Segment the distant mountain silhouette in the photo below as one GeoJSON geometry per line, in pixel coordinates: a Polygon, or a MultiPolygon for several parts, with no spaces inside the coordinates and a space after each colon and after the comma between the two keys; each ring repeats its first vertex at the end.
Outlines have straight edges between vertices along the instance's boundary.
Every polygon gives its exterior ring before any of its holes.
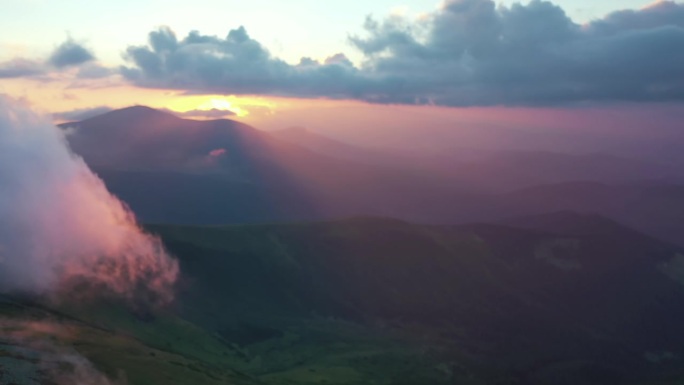
{"type": "Polygon", "coordinates": [[[634,159],[604,154],[568,154],[546,151],[481,150],[469,148],[456,148],[452,150],[433,153],[386,148],[367,148],[342,142],[300,127],[295,127],[273,132],[276,137],[307,148],[312,151],[343,159],[361,161],[365,163],[391,165],[404,169],[440,177],[447,183],[457,186],[463,191],[486,193],[499,193],[537,185],[579,181],[590,181],[606,183],[622,183],[643,180],[668,180],[682,174],[679,170],[670,166],[634,159]]]}
{"type": "Polygon", "coordinates": [[[594,213],[584,214],[568,210],[544,214],[506,219],[499,222],[505,225],[548,233],[563,234],[575,236],[590,236],[623,237],[629,236],[630,240],[636,237],[643,237],[645,241],[650,241],[655,242],[655,239],[647,236],[610,219],[594,213]]]}
{"type": "Polygon", "coordinates": [[[592,182],[575,182],[533,187],[508,194],[497,196],[496,200],[503,205],[502,212],[508,212],[510,216],[541,214],[562,210],[569,210],[587,213],[597,213],[625,224],[648,234],[684,246],[684,186],[665,183],[645,183],[612,185],[592,182]]]}

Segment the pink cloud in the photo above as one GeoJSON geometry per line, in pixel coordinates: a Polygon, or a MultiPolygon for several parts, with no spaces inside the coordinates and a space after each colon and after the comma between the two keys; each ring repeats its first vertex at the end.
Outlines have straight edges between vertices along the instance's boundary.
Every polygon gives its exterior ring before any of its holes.
{"type": "Polygon", "coordinates": [[[0,96],[0,185],[2,189],[0,202],[0,290],[19,291],[48,295],[58,299],[67,291],[69,297],[83,297],[104,291],[124,298],[165,303],[173,299],[173,287],[179,273],[177,262],[166,253],[159,239],[142,231],[134,216],[122,202],[108,192],[104,184],[88,167],[82,159],[70,153],[62,133],[45,118],[36,115],[13,100],[0,96]]]}

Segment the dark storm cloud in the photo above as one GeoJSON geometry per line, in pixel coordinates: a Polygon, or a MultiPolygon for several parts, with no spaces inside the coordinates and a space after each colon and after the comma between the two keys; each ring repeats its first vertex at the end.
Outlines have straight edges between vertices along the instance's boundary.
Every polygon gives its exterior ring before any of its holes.
{"type": "Polygon", "coordinates": [[[95,60],[94,56],[91,52],[81,45],[69,38],[55,49],[49,58],[48,63],[57,68],[62,68],[76,66],[95,60]]]}
{"type": "Polygon", "coordinates": [[[364,36],[351,36],[350,43],[364,54],[363,64],[357,68],[341,53],[321,63],[305,57],[295,66],[274,57],[242,27],[231,31],[226,37],[206,36],[194,31],[181,40],[167,27],[150,33],[147,46],[130,46],[125,53],[130,65],[122,68],[122,73],[136,84],[147,87],[185,89],[192,92],[275,94],[309,97],[352,98],[381,103],[430,104],[453,106],[486,105],[538,105],[606,101],[663,101],[684,99],[684,5],[664,0],[641,10],[619,11],[585,25],[579,25],[569,18],[563,9],[549,2],[534,0],[525,5],[497,6],[492,0],[448,0],[439,10],[416,21],[395,16],[381,21],[370,18],[366,21],[364,36]]]}

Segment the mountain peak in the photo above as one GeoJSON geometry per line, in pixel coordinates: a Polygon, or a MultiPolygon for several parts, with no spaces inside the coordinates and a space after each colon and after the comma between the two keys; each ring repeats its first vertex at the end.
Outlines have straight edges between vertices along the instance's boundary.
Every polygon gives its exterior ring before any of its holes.
{"type": "Polygon", "coordinates": [[[127,107],[115,110],[84,120],[84,121],[104,119],[117,121],[122,120],[126,121],[133,120],[158,120],[162,119],[167,120],[178,120],[179,118],[168,112],[141,105],[135,105],[133,106],[127,107]]]}

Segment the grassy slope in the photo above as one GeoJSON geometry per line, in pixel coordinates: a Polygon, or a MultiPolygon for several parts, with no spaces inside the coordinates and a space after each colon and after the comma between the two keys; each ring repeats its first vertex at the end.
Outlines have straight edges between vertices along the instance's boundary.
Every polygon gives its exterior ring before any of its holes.
{"type": "MultiPolygon", "coordinates": [[[[151,227],[164,238],[171,250],[182,257],[183,269],[191,277],[202,277],[201,286],[194,291],[195,301],[208,301],[201,308],[214,307],[214,315],[188,307],[184,313],[195,322],[233,337],[249,334],[251,324],[277,329],[285,319],[335,318],[394,331],[432,353],[435,366],[444,365],[452,372],[464,358],[471,369],[483,361],[486,373],[506,372],[528,381],[553,382],[572,371],[586,383],[592,378],[610,378],[621,382],[658,372],[667,372],[681,363],[661,362],[657,368],[643,360],[648,353],[679,351],[684,340],[677,326],[684,316],[677,303],[684,303],[680,287],[657,269],[676,254],[674,248],[619,228],[604,232],[567,236],[488,225],[459,227],[420,226],[399,221],[371,219],[312,224],[194,228],[169,226],[151,227]],[[207,294],[214,292],[225,293],[218,299],[207,294]]],[[[483,378],[489,377],[474,369],[483,378]]]]}
{"type": "MultiPolygon", "coordinates": [[[[0,311],[5,319],[40,319],[55,322],[72,332],[56,343],[76,350],[112,379],[124,373],[128,384],[427,384],[451,383],[480,384],[647,383],[646,379],[661,378],[662,384],[677,383],[684,337],[678,330],[684,315],[674,310],[684,303],[676,282],[660,271],[676,250],[645,238],[621,236],[622,232],[565,236],[493,226],[445,227],[421,226],[393,220],[357,219],[330,223],[217,227],[149,226],[180,259],[184,276],[175,306],[159,311],[130,310],[114,303],[89,304],[78,307],[62,305],[58,313],[3,302],[0,311]]],[[[0,371],[10,348],[0,343],[0,371]]]]}

